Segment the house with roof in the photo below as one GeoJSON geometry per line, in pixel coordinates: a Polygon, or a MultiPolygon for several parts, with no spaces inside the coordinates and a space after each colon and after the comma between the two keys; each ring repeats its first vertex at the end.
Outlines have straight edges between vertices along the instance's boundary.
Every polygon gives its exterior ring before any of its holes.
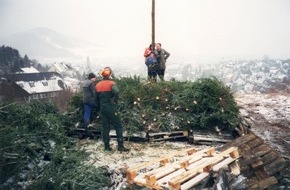
{"type": "Polygon", "coordinates": [[[59,93],[63,91],[67,88],[61,75],[56,72],[41,72],[39,73],[24,73],[8,74],[0,76],[0,100],[19,100],[28,101],[42,99],[46,99],[56,97],[59,93]]]}

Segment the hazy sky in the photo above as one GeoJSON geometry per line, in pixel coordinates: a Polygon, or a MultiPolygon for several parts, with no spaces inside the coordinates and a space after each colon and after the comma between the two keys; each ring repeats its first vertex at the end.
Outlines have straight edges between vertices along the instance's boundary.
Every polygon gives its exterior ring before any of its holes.
{"type": "MultiPolygon", "coordinates": [[[[164,48],[174,56],[189,57],[226,57],[262,58],[265,54],[272,58],[290,58],[290,0],[156,0],[156,41],[162,43],[164,48]]],[[[151,40],[151,0],[0,0],[0,36],[4,36],[38,27],[47,27],[63,34],[68,35],[95,42],[96,44],[122,50],[127,50],[129,56],[138,55],[142,56],[145,46],[148,46],[151,40]]]]}

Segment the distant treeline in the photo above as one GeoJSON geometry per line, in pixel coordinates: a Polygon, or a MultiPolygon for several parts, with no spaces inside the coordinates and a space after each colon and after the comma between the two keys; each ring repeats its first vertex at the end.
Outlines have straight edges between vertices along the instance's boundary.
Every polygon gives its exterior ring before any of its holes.
{"type": "Polygon", "coordinates": [[[21,57],[19,52],[18,50],[8,46],[4,46],[4,45],[0,47],[0,74],[4,74],[13,73],[20,71],[20,68],[29,67],[33,67],[40,71],[46,71],[48,70],[48,66],[42,66],[38,61],[33,59],[31,61],[26,54],[24,57],[21,57]]]}

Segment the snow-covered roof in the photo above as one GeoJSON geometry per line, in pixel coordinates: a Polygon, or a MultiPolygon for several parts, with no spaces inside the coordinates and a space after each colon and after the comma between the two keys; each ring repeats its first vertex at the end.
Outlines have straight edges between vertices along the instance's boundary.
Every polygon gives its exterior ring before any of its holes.
{"type": "Polygon", "coordinates": [[[24,67],[26,68],[21,68],[21,71],[24,73],[39,73],[39,71],[33,67],[24,67]]]}
{"type": "Polygon", "coordinates": [[[5,76],[6,79],[11,82],[14,82],[27,92],[27,93],[32,94],[50,92],[60,91],[65,89],[67,87],[66,86],[62,78],[58,73],[54,72],[46,72],[42,73],[30,73],[10,74],[5,76]]]}

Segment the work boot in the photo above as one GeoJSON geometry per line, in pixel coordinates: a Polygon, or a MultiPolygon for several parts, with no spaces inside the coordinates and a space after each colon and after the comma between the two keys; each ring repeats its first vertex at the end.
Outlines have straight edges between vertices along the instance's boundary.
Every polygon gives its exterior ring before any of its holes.
{"type": "Polygon", "coordinates": [[[123,144],[123,142],[118,142],[118,151],[124,152],[128,152],[130,150],[126,148],[125,148],[123,144]]]}
{"type": "Polygon", "coordinates": [[[112,149],[109,144],[105,144],[105,146],[104,150],[107,151],[112,151],[112,149]]]}

